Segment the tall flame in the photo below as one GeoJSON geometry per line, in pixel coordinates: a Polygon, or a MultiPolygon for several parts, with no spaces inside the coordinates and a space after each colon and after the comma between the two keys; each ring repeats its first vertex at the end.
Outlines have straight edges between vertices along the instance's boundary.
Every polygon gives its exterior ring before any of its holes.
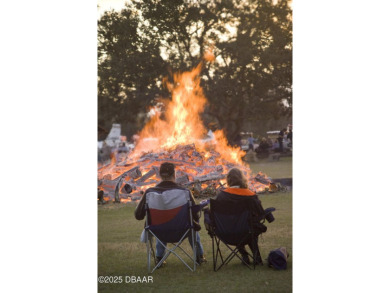
{"type": "MultiPolygon", "coordinates": [[[[205,139],[207,130],[203,124],[200,115],[203,111],[207,102],[200,84],[200,74],[204,62],[212,62],[215,58],[211,52],[206,52],[202,62],[190,71],[174,74],[172,84],[165,80],[165,84],[171,93],[172,99],[166,103],[161,102],[150,109],[148,116],[150,120],[138,135],[135,149],[123,161],[118,158],[119,164],[113,156],[110,164],[101,167],[98,171],[99,187],[112,198],[116,195],[118,183],[121,177],[133,188],[132,199],[120,197],[122,202],[138,200],[145,190],[160,181],[158,174],[158,167],[163,160],[178,162],[176,171],[178,178],[183,180],[181,184],[192,181],[193,191],[207,194],[216,190],[217,180],[220,187],[226,183],[225,175],[231,167],[238,167],[244,172],[245,176],[249,176],[251,172],[250,167],[240,159],[246,154],[238,147],[229,146],[226,138],[222,130],[215,131],[212,138],[205,139]]],[[[249,188],[256,192],[263,191],[269,184],[264,175],[259,173],[248,181],[249,188]]]]}
{"type": "MultiPolygon", "coordinates": [[[[139,154],[146,151],[155,151],[163,149],[172,149],[179,145],[191,144],[195,144],[198,149],[205,152],[207,158],[208,148],[207,144],[201,141],[206,136],[207,130],[204,126],[200,116],[207,102],[200,84],[200,73],[204,62],[200,62],[197,66],[190,71],[181,73],[175,73],[173,76],[173,84],[166,82],[166,86],[170,91],[172,95],[172,100],[167,104],[163,119],[161,113],[157,111],[139,134],[140,138],[135,150],[133,154],[139,154]]],[[[215,137],[214,148],[221,156],[221,158],[236,164],[244,165],[241,159],[245,154],[239,147],[234,148],[229,145],[222,131],[215,131],[215,137]]],[[[212,60],[210,51],[206,54],[204,59],[208,61],[212,60]]]]}

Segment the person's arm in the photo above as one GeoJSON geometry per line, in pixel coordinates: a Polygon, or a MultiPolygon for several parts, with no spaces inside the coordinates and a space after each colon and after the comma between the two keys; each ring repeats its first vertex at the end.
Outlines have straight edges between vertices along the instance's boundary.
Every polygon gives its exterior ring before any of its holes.
{"type": "Polygon", "coordinates": [[[255,195],[255,199],[254,199],[256,203],[254,206],[255,210],[255,211],[257,215],[260,219],[264,217],[265,213],[264,208],[262,206],[261,202],[258,197],[259,196],[255,195]]]}
{"type": "Polygon", "coordinates": [[[146,212],[145,208],[146,198],[146,192],[142,197],[134,213],[137,220],[143,220],[145,218],[146,212]]]}
{"type": "MultiPolygon", "coordinates": [[[[191,190],[188,189],[188,190],[190,194],[190,199],[193,205],[197,205],[196,204],[192,191],[191,193],[191,190]]],[[[193,213],[193,218],[197,223],[199,220],[200,216],[200,212],[196,213],[193,213]]]]}

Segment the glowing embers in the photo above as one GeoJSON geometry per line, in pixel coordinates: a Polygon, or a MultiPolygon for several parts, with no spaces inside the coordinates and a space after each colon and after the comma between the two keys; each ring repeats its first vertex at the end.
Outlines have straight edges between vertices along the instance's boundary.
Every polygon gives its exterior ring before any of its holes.
{"type": "Polygon", "coordinates": [[[99,170],[99,185],[110,198],[114,199],[116,186],[119,182],[119,197],[121,202],[125,202],[123,199],[139,200],[145,190],[158,184],[161,180],[159,176],[159,166],[164,162],[170,162],[175,164],[176,168],[176,182],[181,185],[187,187],[192,190],[195,196],[201,198],[214,196],[219,189],[226,186],[226,173],[233,167],[237,167],[241,169],[248,178],[249,188],[255,192],[261,193],[269,189],[270,180],[266,175],[259,173],[255,177],[251,177],[250,169],[244,165],[237,165],[224,159],[218,152],[211,150],[206,152],[198,150],[194,144],[188,145],[180,145],[173,149],[157,153],[146,153],[139,157],[134,158],[125,164],[118,164],[115,168],[110,167],[111,174],[104,174],[105,170],[99,170]],[[126,192],[126,183],[128,187],[126,192]]]}

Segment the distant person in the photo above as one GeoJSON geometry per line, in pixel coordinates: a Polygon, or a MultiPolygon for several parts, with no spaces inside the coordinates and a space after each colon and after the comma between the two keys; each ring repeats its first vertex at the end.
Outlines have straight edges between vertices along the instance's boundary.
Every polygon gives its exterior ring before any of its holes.
{"type": "Polygon", "coordinates": [[[118,153],[127,153],[129,152],[129,148],[126,146],[125,142],[121,142],[121,143],[117,150],[118,153]]]}
{"type": "Polygon", "coordinates": [[[250,150],[254,151],[254,141],[253,134],[250,134],[250,137],[248,139],[248,151],[250,150]]]}
{"type": "MultiPolygon", "coordinates": [[[[166,195],[183,191],[183,196],[186,196],[186,192],[190,192],[191,203],[196,204],[193,196],[190,190],[178,185],[175,181],[176,177],[175,172],[175,168],[174,164],[170,163],[163,163],[160,167],[159,172],[162,182],[152,188],[147,189],[141,199],[135,211],[135,218],[138,220],[142,220],[145,218],[146,212],[145,208],[146,196],[149,192],[156,192],[160,194],[164,193],[166,195]]],[[[195,242],[196,248],[196,259],[199,264],[206,262],[204,255],[203,247],[200,241],[200,237],[198,232],[195,232],[196,236],[195,242]]],[[[158,241],[156,241],[156,255],[157,263],[161,261],[165,253],[165,247],[158,241]]],[[[195,230],[199,231],[201,227],[200,228],[199,221],[200,215],[194,212],[193,217],[195,230]]],[[[190,232],[188,239],[191,245],[192,245],[191,233],[190,232]]],[[[166,246],[168,243],[162,243],[166,246]]]]}
{"type": "Polygon", "coordinates": [[[242,138],[240,134],[241,133],[238,133],[235,138],[234,141],[234,143],[236,147],[240,147],[241,149],[241,142],[242,138]]]}
{"type": "Polygon", "coordinates": [[[292,135],[293,137],[292,129],[290,129],[287,135],[287,138],[289,142],[289,146],[292,147],[292,135]]]}
{"type": "Polygon", "coordinates": [[[102,148],[99,151],[99,158],[101,163],[103,163],[110,159],[111,151],[111,149],[109,145],[104,140],[102,148]]]}
{"type": "Polygon", "coordinates": [[[107,202],[104,199],[104,190],[100,188],[98,188],[98,204],[104,204],[107,202]]]}
{"type": "Polygon", "coordinates": [[[138,143],[140,138],[141,137],[137,134],[134,134],[132,137],[132,140],[135,147],[138,143]]]}
{"type": "Polygon", "coordinates": [[[269,153],[269,149],[270,147],[265,137],[263,137],[262,139],[261,137],[260,143],[258,148],[256,149],[257,153],[262,154],[267,154],[269,153]]]}
{"type": "Polygon", "coordinates": [[[287,129],[285,128],[283,128],[279,133],[278,139],[279,145],[279,151],[282,152],[284,151],[283,146],[283,142],[285,133],[287,129]]]}
{"type": "Polygon", "coordinates": [[[267,139],[266,139],[269,146],[270,149],[271,147],[271,150],[273,146],[273,142],[272,139],[268,137],[267,139]]]}
{"type": "Polygon", "coordinates": [[[274,139],[276,140],[274,141],[272,146],[272,150],[276,152],[279,151],[279,144],[278,139],[274,139]]]}

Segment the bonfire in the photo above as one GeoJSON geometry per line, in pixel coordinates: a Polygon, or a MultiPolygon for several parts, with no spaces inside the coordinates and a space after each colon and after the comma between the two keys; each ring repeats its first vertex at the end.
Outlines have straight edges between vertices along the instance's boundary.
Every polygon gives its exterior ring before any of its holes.
{"type": "MultiPolygon", "coordinates": [[[[236,167],[242,170],[248,179],[248,188],[257,193],[263,193],[269,189],[271,181],[264,173],[253,174],[248,166],[242,159],[246,154],[238,147],[230,146],[222,130],[214,131],[212,139],[204,140],[207,130],[203,124],[200,116],[207,102],[200,84],[200,73],[204,60],[190,71],[174,74],[172,83],[164,82],[171,93],[172,99],[166,105],[164,112],[158,107],[150,108],[151,118],[139,134],[139,139],[134,150],[129,153],[124,159],[119,162],[112,158],[111,163],[98,169],[98,181],[99,189],[104,191],[104,199],[120,202],[138,201],[146,189],[155,185],[161,181],[157,170],[163,162],[175,163],[177,183],[189,188],[197,198],[207,198],[213,196],[226,185],[226,174],[230,168],[236,167]]],[[[209,61],[212,56],[209,51],[206,55],[205,60],[209,61]]]]}

